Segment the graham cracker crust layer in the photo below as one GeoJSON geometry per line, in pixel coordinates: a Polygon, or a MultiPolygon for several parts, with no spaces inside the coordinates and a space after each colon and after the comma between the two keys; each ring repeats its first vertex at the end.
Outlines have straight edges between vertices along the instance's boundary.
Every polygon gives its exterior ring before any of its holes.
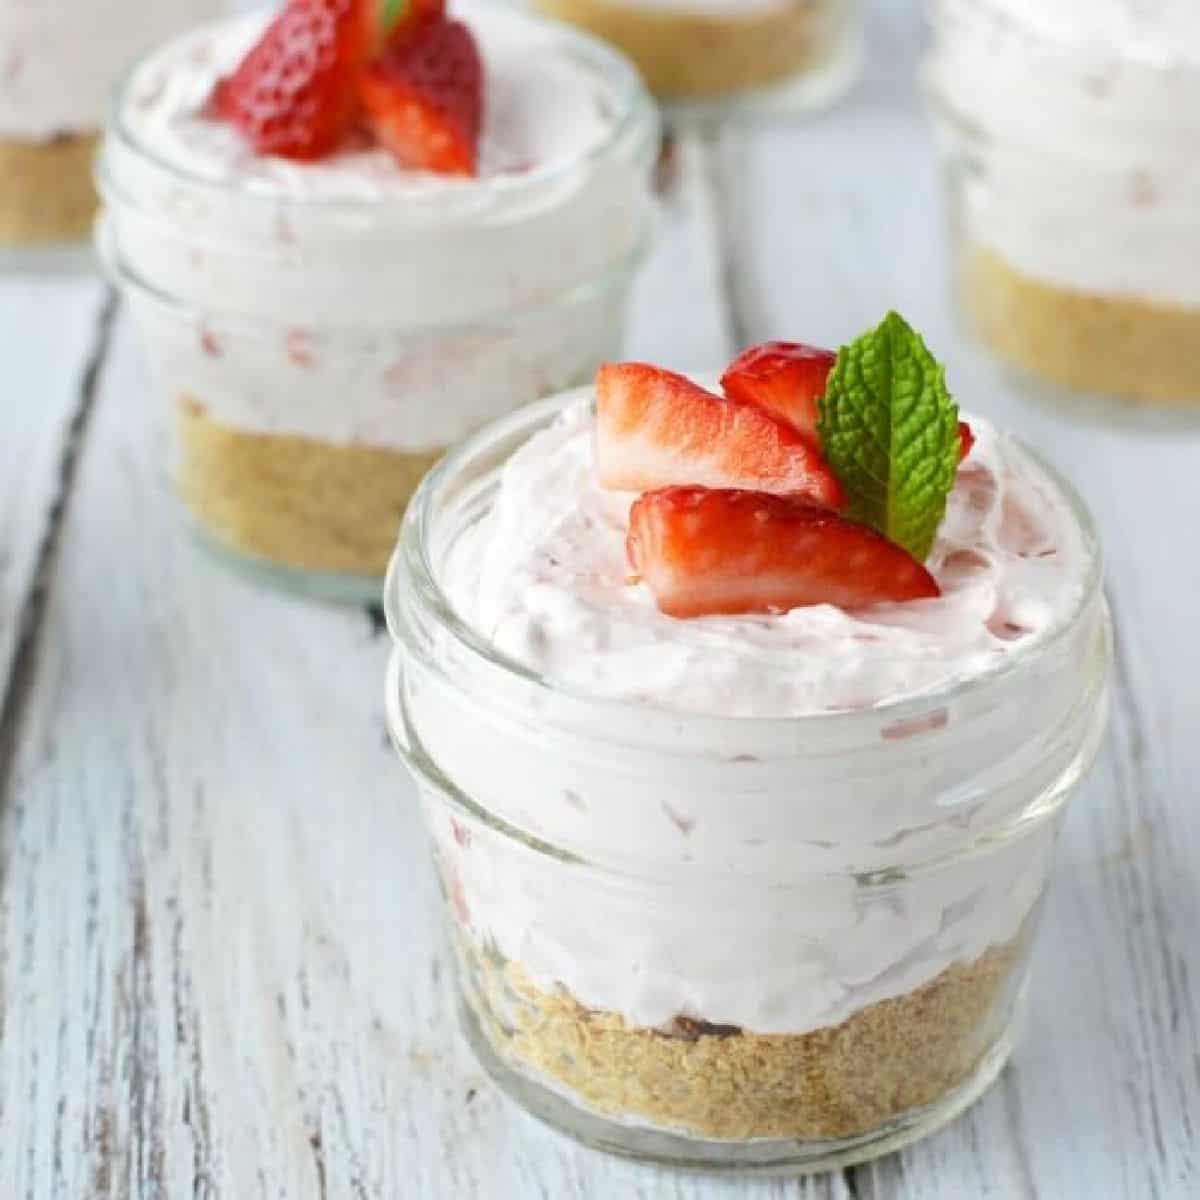
{"type": "Polygon", "coordinates": [[[470,951],[471,1001],[498,1053],[518,1067],[549,1079],[595,1111],[715,1139],[788,1138],[817,1141],[847,1138],[873,1132],[909,1111],[934,1103],[965,1082],[1004,1030],[1024,965],[1023,938],[991,948],[973,963],[951,965],[917,990],[864,1007],[840,1024],[797,1035],[759,1034],[680,1017],[669,1031],[631,1026],[618,1014],[585,1008],[564,990],[541,991],[517,964],[470,951]]]}
{"type": "Polygon", "coordinates": [[[229,549],[293,568],[371,576],[384,575],[408,499],[442,451],[411,453],[363,445],[337,445],[299,436],[254,433],[230,427],[214,420],[202,404],[186,397],[179,405],[179,442],[178,487],[194,518],[207,534],[229,549]]]}
{"type": "Polygon", "coordinates": [[[965,307],[981,339],[1002,358],[1047,381],[1075,391],[1116,397],[1149,405],[1200,405],[1200,310],[1123,297],[1092,294],[1049,285],[1025,274],[991,249],[976,245],[967,248],[961,272],[965,307]]]}
{"type": "Polygon", "coordinates": [[[15,246],[82,240],[89,235],[98,204],[92,181],[92,162],[98,138],[92,134],[62,135],[46,142],[31,142],[0,138],[0,244],[15,246]]]}
{"type": "Polygon", "coordinates": [[[638,7],[635,0],[535,0],[535,7],[547,15],[575,24],[618,46],[633,59],[651,91],[663,97],[715,97],[775,83],[819,64],[831,51],[825,5],[790,2],[764,12],[714,15],[638,7]]]}

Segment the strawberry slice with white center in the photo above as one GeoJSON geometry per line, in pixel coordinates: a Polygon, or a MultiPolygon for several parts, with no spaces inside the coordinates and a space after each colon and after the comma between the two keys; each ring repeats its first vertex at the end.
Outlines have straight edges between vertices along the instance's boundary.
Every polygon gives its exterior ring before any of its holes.
{"type": "Polygon", "coordinates": [[[617,490],[639,491],[685,483],[717,488],[746,488],[778,494],[799,493],[822,505],[837,507],[843,502],[842,488],[816,448],[793,428],[754,405],[743,404],[712,394],[683,376],[643,363],[621,363],[602,366],[596,380],[597,431],[596,454],[600,486],[617,490]]]}
{"type": "Polygon", "coordinates": [[[632,568],[650,588],[661,611],[673,617],[686,618],[717,614],[780,613],[804,606],[828,604],[850,611],[878,604],[940,596],[938,582],[910,554],[875,531],[797,497],[785,497],[744,490],[711,490],[700,487],[673,487],[649,492],[632,504],[626,549],[632,568]]]}
{"type": "Polygon", "coordinates": [[[358,88],[373,133],[403,166],[451,175],[475,175],[477,168],[478,146],[483,117],[483,65],[472,33],[461,21],[425,20],[390,40],[383,53],[364,74],[358,88]]]}
{"type": "Polygon", "coordinates": [[[828,376],[836,361],[836,354],[828,350],[799,343],[771,341],[747,349],[730,364],[721,379],[721,385],[727,396],[739,402],[757,405],[790,425],[818,444],[817,424],[819,400],[824,394],[828,376]]]}
{"type": "Polygon", "coordinates": [[[210,102],[214,114],[237,127],[257,153],[301,160],[319,159],[332,151],[348,130],[357,113],[357,79],[378,38],[375,0],[290,0],[232,74],[218,82],[210,102]]]}

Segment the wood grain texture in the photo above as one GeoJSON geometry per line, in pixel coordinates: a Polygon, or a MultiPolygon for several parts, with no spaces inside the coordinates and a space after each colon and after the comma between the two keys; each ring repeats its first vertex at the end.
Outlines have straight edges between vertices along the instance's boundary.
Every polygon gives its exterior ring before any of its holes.
{"type": "Polygon", "coordinates": [[[19,643],[29,624],[29,609],[40,564],[46,555],[46,539],[55,522],[55,508],[62,498],[74,446],[81,436],[90,397],[89,370],[102,352],[106,335],[104,287],[92,278],[67,276],[42,279],[31,277],[6,280],[0,288],[0,360],[4,365],[4,382],[0,389],[3,416],[0,420],[0,699],[19,643]]]}
{"type": "Polygon", "coordinates": [[[40,561],[44,580],[22,685],[10,706],[0,845],[0,1197],[381,1200],[896,1200],[1181,1198],[1200,1194],[1194,1114],[1200,1111],[1200,908],[1193,864],[1199,861],[1200,641],[1194,634],[1200,558],[1189,550],[1200,509],[1199,438],[1138,436],[1083,428],[1026,405],[959,336],[944,285],[945,251],[933,159],[911,78],[920,35],[907,3],[876,6],[869,78],[845,107],[801,126],[681,136],[665,166],[662,234],[634,298],[628,353],[680,367],[718,365],[741,342],[782,335],[837,343],[895,304],[926,330],[963,402],[1021,430],[1080,483],[1104,530],[1119,645],[1111,739],[1070,817],[1039,951],[1028,1035],[999,1085],[965,1118],[939,1136],[880,1163],[814,1180],[721,1180],[632,1165],[582,1149],[526,1119],[485,1081],[456,1034],[434,884],[413,792],[385,738],[381,693],[386,640],[365,613],[317,607],[248,586],[197,555],[178,529],[140,354],[123,319],[107,354],[99,284],[0,287],[0,334],[12,349],[5,375],[42,404],[18,400],[0,440],[0,682],[14,653],[13,614],[26,612],[40,561]],[[87,362],[102,368],[91,426],[72,423],[87,407],[87,362]]]}
{"type": "Polygon", "coordinates": [[[635,288],[628,325],[625,353],[638,360],[675,364],[678,369],[704,369],[728,359],[738,342],[724,285],[723,241],[719,234],[720,215],[714,181],[717,168],[716,144],[712,135],[692,132],[681,136],[667,135],[658,170],[660,213],[654,249],[635,288]]]}

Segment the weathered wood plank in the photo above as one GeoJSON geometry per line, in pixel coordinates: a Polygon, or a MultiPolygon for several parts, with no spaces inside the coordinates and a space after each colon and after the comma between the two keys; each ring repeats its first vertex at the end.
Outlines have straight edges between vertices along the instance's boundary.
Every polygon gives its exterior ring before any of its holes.
{"type": "Polygon", "coordinates": [[[726,359],[736,346],[736,334],[730,324],[730,307],[725,293],[716,189],[716,147],[710,134],[693,131],[677,135],[668,135],[659,168],[660,214],[654,247],[636,286],[630,315],[626,350],[631,358],[671,364],[677,369],[706,369],[726,359]]]}
{"type": "Polygon", "coordinates": [[[4,364],[4,415],[0,427],[0,698],[27,619],[27,608],[55,507],[62,495],[64,464],[73,440],[72,426],[86,406],[85,387],[89,361],[99,352],[104,338],[101,319],[104,291],[99,282],[88,278],[0,276],[0,359],[4,364]]]}

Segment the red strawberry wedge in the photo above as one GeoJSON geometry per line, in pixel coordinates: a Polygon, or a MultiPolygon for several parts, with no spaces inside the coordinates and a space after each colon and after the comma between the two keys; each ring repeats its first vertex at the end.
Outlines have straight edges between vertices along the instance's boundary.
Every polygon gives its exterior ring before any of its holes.
{"type": "Polygon", "coordinates": [[[792,428],[753,405],[741,404],[710,393],[683,376],[646,364],[624,363],[604,365],[597,374],[597,463],[600,485],[610,489],[639,491],[679,484],[691,484],[719,488],[747,488],[779,494],[800,493],[819,504],[837,508],[843,501],[842,488],[819,452],[792,428]]]}
{"type": "Polygon", "coordinates": [[[975,436],[969,424],[964,421],[958,421],[958,431],[960,446],[959,459],[960,463],[968,457],[975,442],[975,436]]]}
{"type": "Polygon", "coordinates": [[[803,606],[827,603],[850,611],[883,602],[896,602],[939,596],[940,588],[928,571],[904,550],[871,529],[800,499],[740,490],[710,490],[699,487],[673,487],[646,493],[632,505],[626,545],[631,567],[650,588],[661,611],[678,619],[717,614],[780,613],[803,606]]]}
{"type": "Polygon", "coordinates": [[[413,30],[426,23],[439,22],[445,19],[446,0],[376,0],[382,10],[381,27],[388,29],[388,40],[401,40],[409,37],[413,30]]]}
{"type": "Polygon", "coordinates": [[[772,341],[747,349],[731,363],[720,380],[727,397],[743,403],[755,404],[790,424],[817,443],[818,402],[825,392],[827,378],[836,361],[836,353],[798,343],[772,341]]]}
{"type": "Polygon", "coordinates": [[[424,23],[389,42],[382,55],[364,72],[359,89],[370,126],[378,139],[404,166],[452,175],[475,175],[477,163],[477,150],[483,114],[483,67],[473,35],[465,25],[458,21],[433,20],[424,23]]]}
{"type": "Polygon", "coordinates": [[[357,111],[357,79],[376,42],[374,0],[290,0],[232,74],[218,82],[210,103],[214,114],[236,126],[259,154],[302,160],[318,159],[333,150],[350,126],[357,111]]]}

